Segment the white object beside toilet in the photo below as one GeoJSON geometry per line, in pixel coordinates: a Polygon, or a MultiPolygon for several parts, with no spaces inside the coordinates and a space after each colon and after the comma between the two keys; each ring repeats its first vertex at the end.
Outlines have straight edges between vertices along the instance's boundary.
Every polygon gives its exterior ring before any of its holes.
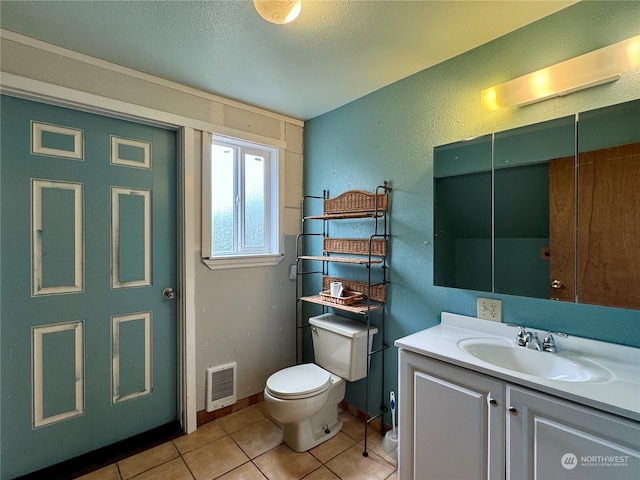
{"type": "Polygon", "coordinates": [[[299,452],[306,451],[335,436],[342,427],[342,423],[338,418],[338,405],[344,398],[346,387],[345,381],[354,381],[364,378],[367,372],[367,365],[373,337],[377,332],[377,328],[371,327],[368,334],[366,324],[332,314],[324,314],[308,319],[311,325],[315,362],[293,366],[280,370],[269,377],[264,390],[265,406],[270,416],[283,425],[284,442],[292,449],[299,452]]]}

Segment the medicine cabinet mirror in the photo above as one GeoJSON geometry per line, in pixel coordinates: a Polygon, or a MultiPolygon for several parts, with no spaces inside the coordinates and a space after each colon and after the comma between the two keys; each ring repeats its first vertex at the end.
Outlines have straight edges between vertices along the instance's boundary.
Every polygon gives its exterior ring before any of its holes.
{"type": "Polygon", "coordinates": [[[640,101],[638,100],[437,147],[434,152],[434,285],[522,296],[636,309],[640,308],[640,101]]]}

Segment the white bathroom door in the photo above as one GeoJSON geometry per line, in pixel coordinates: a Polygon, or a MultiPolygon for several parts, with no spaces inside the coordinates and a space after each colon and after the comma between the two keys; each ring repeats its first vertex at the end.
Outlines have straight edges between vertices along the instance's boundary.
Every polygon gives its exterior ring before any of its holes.
{"type": "Polygon", "coordinates": [[[14,478],[177,420],[177,302],[162,295],[164,289],[176,286],[176,132],[164,129],[30,101],[1,96],[1,239],[0,248],[1,324],[1,479],[14,478]]]}

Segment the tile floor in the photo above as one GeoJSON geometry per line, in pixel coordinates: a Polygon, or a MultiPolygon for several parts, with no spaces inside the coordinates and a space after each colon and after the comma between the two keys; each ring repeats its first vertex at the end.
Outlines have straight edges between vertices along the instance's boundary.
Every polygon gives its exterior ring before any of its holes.
{"type": "Polygon", "coordinates": [[[297,453],[288,448],[282,441],[282,430],[265,415],[263,403],[259,403],[204,425],[195,432],[168,442],[81,477],[82,480],[211,480],[215,479],[226,480],[328,480],[332,479],[353,480],[396,480],[396,462],[386,455],[381,446],[382,436],[376,431],[368,430],[367,444],[369,456],[363,457],[364,426],[361,421],[343,411],[339,415],[344,424],[343,429],[335,437],[307,452],[297,453]]]}

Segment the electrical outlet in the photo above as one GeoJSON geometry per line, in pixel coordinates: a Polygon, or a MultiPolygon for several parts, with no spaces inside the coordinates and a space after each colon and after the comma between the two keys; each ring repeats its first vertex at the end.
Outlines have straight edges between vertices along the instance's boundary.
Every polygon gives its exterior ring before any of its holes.
{"type": "Polygon", "coordinates": [[[477,300],[477,317],[481,319],[489,320],[499,322],[501,322],[501,301],[496,299],[480,298],[480,296],[477,300]]]}

